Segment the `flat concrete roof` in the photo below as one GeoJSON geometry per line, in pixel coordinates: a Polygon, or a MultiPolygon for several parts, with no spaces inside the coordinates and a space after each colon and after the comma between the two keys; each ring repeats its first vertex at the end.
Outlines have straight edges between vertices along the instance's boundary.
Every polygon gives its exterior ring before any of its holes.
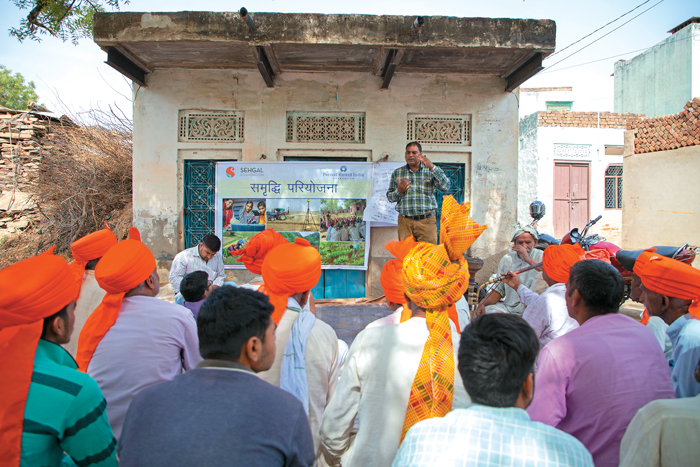
{"type": "Polygon", "coordinates": [[[95,14],[94,41],[106,51],[117,51],[147,73],[157,69],[189,68],[198,69],[259,69],[261,61],[273,76],[286,71],[307,72],[340,71],[369,72],[384,76],[391,63],[396,73],[446,73],[494,75],[508,78],[535,58],[539,61],[554,51],[556,27],[553,20],[493,18],[423,17],[424,23],[418,32],[412,31],[415,16],[332,15],[310,14],[250,13],[256,27],[252,31],[237,12],[198,12],[152,13],[119,12],[95,14]]]}

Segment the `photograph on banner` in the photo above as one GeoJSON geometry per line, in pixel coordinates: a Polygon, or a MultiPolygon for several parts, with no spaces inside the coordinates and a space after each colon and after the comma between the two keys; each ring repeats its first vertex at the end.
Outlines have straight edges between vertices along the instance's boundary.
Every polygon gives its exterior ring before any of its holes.
{"type": "Polygon", "coordinates": [[[267,227],[280,232],[319,232],[320,228],[320,208],[321,200],[317,198],[280,198],[280,199],[267,199],[267,227]]]}
{"type": "MultiPolygon", "coordinates": [[[[230,255],[234,251],[245,248],[249,239],[261,231],[224,231],[222,238],[222,257],[224,265],[237,265],[242,264],[237,261],[237,258],[230,255]]],[[[244,226],[248,228],[253,226],[244,226]]]]}
{"type": "Polygon", "coordinates": [[[292,244],[298,236],[305,239],[315,248],[319,250],[320,245],[320,241],[319,232],[278,232],[283,236],[292,244]]]}
{"type": "Polygon", "coordinates": [[[235,230],[235,226],[240,225],[265,225],[267,217],[266,214],[266,200],[262,199],[240,198],[236,199],[232,198],[224,198],[222,202],[222,232],[235,230]]]}
{"type": "Polygon", "coordinates": [[[349,266],[363,266],[365,259],[365,241],[359,242],[346,241],[342,242],[321,242],[320,247],[321,259],[322,265],[349,266]]]}
{"type": "Polygon", "coordinates": [[[363,220],[363,215],[367,201],[366,199],[321,199],[321,242],[351,241],[356,242],[364,242],[366,230],[363,220]]]}

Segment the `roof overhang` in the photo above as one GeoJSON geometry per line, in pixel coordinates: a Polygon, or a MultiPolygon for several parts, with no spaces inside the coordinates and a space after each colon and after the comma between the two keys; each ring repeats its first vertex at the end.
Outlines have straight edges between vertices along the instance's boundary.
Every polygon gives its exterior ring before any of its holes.
{"type": "Polygon", "coordinates": [[[342,15],[262,13],[248,14],[254,20],[254,27],[243,20],[238,12],[118,13],[95,13],[94,41],[109,54],[107,63],[143,86],[149,73],[158,69],[232,69],[259,70],[269,87],[274,86],[274,77],[283,72],[366,72],[378,75],[383,88],[387,88],[394,73],[442,73],[498,76],[506,79],[506,91],[510,91],[542,69],[541,61],[554,51],[556,25],[550,20],[438,17],[423,17],[423,24],[417,29],[416,17],[399,16],[342,15]]]}

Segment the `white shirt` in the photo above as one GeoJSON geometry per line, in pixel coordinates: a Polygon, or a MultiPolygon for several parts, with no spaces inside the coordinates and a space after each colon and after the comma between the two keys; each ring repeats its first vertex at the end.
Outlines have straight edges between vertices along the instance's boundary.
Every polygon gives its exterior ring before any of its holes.
{"type": "Polygon", "coordinates": [[[187,308],[155,298],[143,296],[125,297],[116,321],[98,345],[88,367],[87,372],[99,385],[107,402],[107,413],[115,438],[119,439],[126,414],[132,399],[140,390],[157,383],[171,380],[183,371],[194,368],[202,359],[199,353],[197,331],[193,315],[187,308]]]}
{"type": "Polygon", "coordinates": [[[669,326],[660,318],[656,316],[650,316],[646,326],[653,332],[666,356],[667,361],[673,360],[673,346],[670,337],[665,333],[669,326]]]}
{"type": "Polygon", "coordinates": [[[521,284],[517,291],[521,302],[527,307],[523,314],[523,319],[534,329],[540,343],[540,347],[544,347],[548,342],[570,331],[579,327],[578,322],[569,316],[565,300],[566,284],[562,283],[557,283],[547,288],[540,296],[521,284]]]}
{"type": "MultiPolygon", "coordinates": [[[[336,387],[338,380],[338,339],[333,328],[321,320],[317,319],[309,335],[307,342],[305,357],[307,378],[309,393],[309,422],[317,453],[320,440],[319,433],[325,409],[336,387]]],[[[275,361],[269,370],[258,373],[259,377],[265,381],[278,387],[280,386],[280,376],[281,364],[285,346],[290,334],[292,325],[298,316],[297,312],[287,309],[284,313],[275,331],[276,339],[276,350],[275,361]]],[[[298,302],[290,297],[288,301],[289,306],[300,308],[298,302]]]]}
{"type": "MultiPolygon", "coordinates": [[[[402,306],[389,315],[371,322],[364,329],[376,327],[399,324],[403,308],[402,306]]],[[[455,303],[456,311],[457,311],[460,330],[463,330],[470,322],[470,315],[467,303],[463,296],[455,303]]],[[[451,319],[450,324],[452,332],[456,332],[456,328],[451,319]]]]}
{"type": "Polygon", "coordinates": [[[199,254],[198,245],[191,248],[183,250],[174,257],[170,270],[169,277],[169,281],[173,287],[173,291],[177,298],[181,297],[179,291],[181,282],[185,275],[197,271],[205,271],[214,285],[221,286],[225,280],[225,272],[221,252],[219,252],[206,263],[199,254]]]}
{"type": "Polygon", "coordinates": [[[361,238],[359,229],[355,226],[354,226],[349,229],[350,241],[357,242],[361,241],[362,239],[361,238]]]}
{"type": "Polygon", "coordinates": [[[79,295],[76,301],[74,330],[69,343],[65,344],[64,348],[75,358],[77,351],[79,335],[84,325],[91,314],[101,303],[106,293],[99,285],[94,276],[94,270],[85,270],[79,295]]]}
{"type": "MultiPolygon", "coordinates": [[[[429,332],[425,318],[416,317],[398,325],[377,327],[364,330],[357,335],[351,347],[337,388],[326,411],[321,429],[322,450],[329,465],[337,465],[350,443],[349,435],[354,423],[355,416],[359,414],[359,429],[353,445],[353,453],[349,463],[344,462],[342,466],[379,467],[390,467],[398,449],[411,389],[429,332]]],[[[453,408],[467,407],[471,402],[456,368],[460,334],[453,332],[455,370],[453,408]]]]}
{"type": "Polygon", "coordinates": [[[328,241],[335,242],[340,241],[340,233],[339,229],[333,229],[333,230],[328,239],[326,240],[328,241]]]}
{"type": "Polygon", "coordinates": [[[620,467],[629,467],[664,466],[669,467],[698,465],[700,458],[700,444],[697,437],[700,432],[700,395],[694,397],[675,399],[665,399],[653,401],[640,409],[630,423],[621,442],[620,453],[620,467]]]}

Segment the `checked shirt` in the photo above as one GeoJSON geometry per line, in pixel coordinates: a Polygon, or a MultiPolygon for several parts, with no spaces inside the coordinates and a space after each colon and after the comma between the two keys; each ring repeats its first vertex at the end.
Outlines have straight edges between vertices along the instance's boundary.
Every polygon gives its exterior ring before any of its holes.
{"type": "Polygon", "coordinates": [[[434,193],[436,189],[445,192],[450,189],[450,181],[440,167],[435,166],[431,172],[425,165],[421,163],[420,167],[415,173],[411,171],[408,165],[397,168],[392,174],[388,191],[387,192],[387,198],[389,202],[397,203],[396,209],[398,213],[404,216],[415,216],[422,215],[437,209],[437,202],[434,193]],[[400,193],[397,188],[399,179],[408,178],[411,183],[410,189],[404,193],[400,193]]]}

